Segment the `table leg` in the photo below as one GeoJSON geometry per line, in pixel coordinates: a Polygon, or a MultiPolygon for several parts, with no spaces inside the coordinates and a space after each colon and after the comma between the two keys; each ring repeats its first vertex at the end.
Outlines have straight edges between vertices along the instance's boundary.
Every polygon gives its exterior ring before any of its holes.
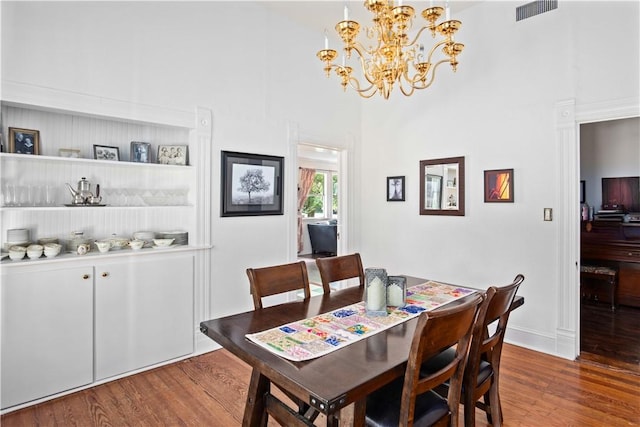
{"type": "Polygon", "coordinates": [[[270,382],[258,369],[254,368],[252,371],[243,420],[242,427],[266,427],[267,423],[267,418],[265,408],[264,395],[270,391],[270,382]]]}
{"type": "Polygon", "coordinates": [[[366,402],[366,398],[362,398],[364,399],[358,400],[354,403],[353,418],[353,427],[365,427],[366,402]]]}

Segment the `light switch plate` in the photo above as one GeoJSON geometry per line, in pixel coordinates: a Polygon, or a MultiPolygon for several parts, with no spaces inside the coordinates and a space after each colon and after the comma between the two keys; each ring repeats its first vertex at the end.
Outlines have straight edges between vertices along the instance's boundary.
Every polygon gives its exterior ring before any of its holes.
{"type": "Polygon", "coordinates": [[[544,221],[552,221],[552,208],[544,208],[544,221]]]}

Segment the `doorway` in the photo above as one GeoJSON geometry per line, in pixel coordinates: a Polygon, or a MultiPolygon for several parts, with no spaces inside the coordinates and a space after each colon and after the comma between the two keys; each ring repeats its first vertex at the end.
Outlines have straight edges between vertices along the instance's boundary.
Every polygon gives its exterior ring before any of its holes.
{"type": "Polygon", "coordinates": [[[299,212],[302,228],[298,246],[298,258],[305,259],[313,259],[320,256],[333,256],[338,254],[340,231],[344,227],[341,209],[342,192],[344,188],[341,177],[341,151],[337,148],[301,143],[297,145],[298,183],[298,188],[304,198],[299,201],[299,212]],[[309,224],[313,226],[313,236],[310,236],[309,224]]]}
{"type": "MultiPolygon", "coordinates": [[[[603,200],[602,178],[640,176],[640,147],[638,136],[640,125],[640,117],[580,124],[579,131],[580,174],[581,188],[580,201],[587,210],[591,207],[595,213],[596,221],[592,221],[593,214],[587,214],[587,221],[581,222],[581,234],[596,230],[599,224],[609,231],[620,229],[622,222],[610,223],[618,220],[602,215],[598,218],[598,213],[607,201],[603,200]]],[[[640,337],[637,333],[637,325],[640,320],[640,308],[629,304],[620,304],[615,311],[611,310],[610,302],[606,304],[599,295],[586,282],[581,284],[579,326],[580,344],[580,359],[599,363],[614,367],[640,372],[640,337]]],[[[616,269],[630,265],[605,258],[601,263],[609,265],[616,269]]],[[[640,283],[631,283],[635,287],[640,287],[640,283]]],[[[640,239],[636,242],[640,249],[640,239]]],[[[625,279],[628,286],[630,279],[625,279]]],[[[581,246],[584,240],[580,237],[581,246]]],[[[621,215],[619,221],[624,221],[621,215]]]]}

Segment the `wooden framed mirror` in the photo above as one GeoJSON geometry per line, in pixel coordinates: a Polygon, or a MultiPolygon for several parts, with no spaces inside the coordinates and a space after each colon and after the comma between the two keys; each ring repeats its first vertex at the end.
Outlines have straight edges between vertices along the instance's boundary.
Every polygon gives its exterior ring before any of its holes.
{"type": "Polygon", "coordinates": [[[465,172],[464,157],[452,157],[448,158],[425,160],[420,161],[420,215],[440,215],[465,216],[465,172]]]}

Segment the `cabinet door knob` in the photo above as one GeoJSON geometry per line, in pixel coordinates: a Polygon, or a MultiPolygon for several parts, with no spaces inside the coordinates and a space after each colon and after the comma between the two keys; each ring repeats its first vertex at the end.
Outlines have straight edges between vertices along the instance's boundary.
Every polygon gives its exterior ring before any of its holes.
{"type": "Polygon", "coordinates": [[[89,279],[90,275],[86,274],[85,274],[81,277],[85,280],[89,279]]]}
{"type": "Polygon", "coordinates": [[[100,275],[104,278],[105,278],[109,276],[109,273],[108,272],[104,272],[100,275]]]}

